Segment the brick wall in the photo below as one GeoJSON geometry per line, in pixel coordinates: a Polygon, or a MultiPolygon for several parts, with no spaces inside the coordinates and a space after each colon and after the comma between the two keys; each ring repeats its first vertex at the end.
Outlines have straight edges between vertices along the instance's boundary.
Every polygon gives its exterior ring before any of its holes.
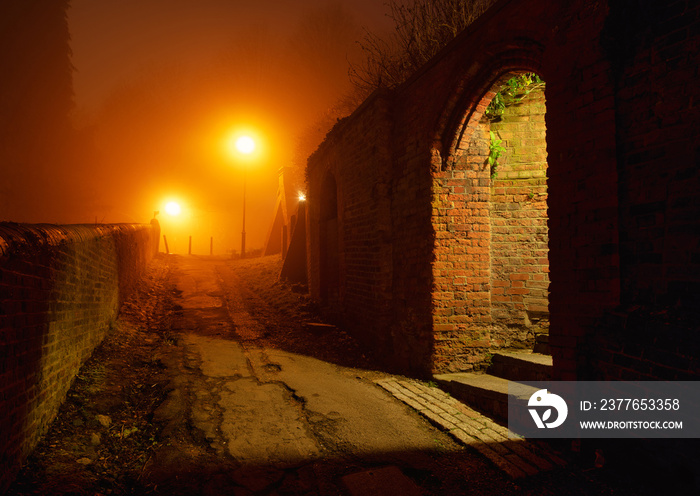
{"type": "Polygon", "coordinates": [[[700,104],[699,65],[700,57],[700,2],[654,2],[640,7],[640,2],[628,0],[612,5],[607,25],[605,49],[610,60],[616,84],[617,158],[620,175],[620,234],[621,306],[608,314],[602,325],[591,337],[588,353],[581,358],[591,376],[607,378],[689,380],[700,375],[700,325],[697,313],[700,306],[700,104]]]}
{"type": "Polygon", "coordinates": [[[546,108],[543,88],[537,88],[513,105],[507,106],[500,120],[491,124],[490,129],[501,139],[505,148],[491,183],[491,290],[493,319],[507,326],[526,331],[513,336],[513,344],[531,345],[532,334],[526,330],[538,319],[548,316],[549,265],[548,261],[546,129],[545,120],[546,108]]]}
{"type": "Polygon", "coordinates": [[[101,341],[116,318],[120,304],[132,290],[144,268],[153,255],[158,238],[157,225],[65,226],[0,223],[0,475],[0,492],[6,488],[20,464],[36,445],[55,416],[79,368],[101,341]]]}
{"type": "MultiPolygon", "coordinates": [[[[688,329],[697,329],[697,317],[682,309],[698,308],[700,217],[698,124],[698,58],[700,39],[698,2],[660,2],[649,9],[649,2],[502,0],[401,87],[372,100],[333,131],[309,164],[309,188],[318,190],[322,176],[313,171],[332,168],[338,191],[338,214],[341,227],[348,217],[347,188],[352,189],[353,219],[362,221],[362,230],[340,230],[340,312],[352,318],[369,310],[388,317],[388,321],[367,319],[355,330],[385,344],[382,354],[411,374],[473,368],[488,348],[507,343],[496,321],[523,323],[527,305],[544,313],[548,262],[550,338],[556,379],[573,380],[604,370],[590,355],[618,328],[610,329],[611,315],[664,311],[688,329]],[[488,130],[480,117],[505,77],[521,72],[536,72],[546,83],[546,184],[543,177],[544,161],[528,172],[511,160],[493,184],[484,165],[488,130]],[[364,299],[349,300],[345,281],[363,274],[364,299]],[[535,243],[528,258],[515,241],[516,229],[535,243]],[[344,262],[349,246],[363,255],[361,270],[344,262]],[[503,229],[510,209],[521,213],[511,218],[513,230],[503,229]]],[[[310,278],[318,271],[319,241],[309,238],[310,278]]],[[[674,340],[663,361],[682,356],[684,343],[674,340]]],[[[669,326],[659,325],[646,333],[657,336],[644,346],[652,349],[669,326]]],[[[310,198],[308,223],[312,231],[320,221],[310,198]]],[[[650,369],[625,357],[625,370],[650,369]]],[[[634,342],[636,329],[627,323],[624,340],[634,342]]],[[[541,150],[542,136],[524,139],[539,141],[534,147],[541,150]]],[[[688,330],[685,343],[695,342],[688,330]]]]}
{"type": "MultiPolygon", "coordinates": [[[[432,222],[436,231],[433,296],[435,309],[433,321],[436,340],[434,355],[434,367],[439,370],[469,370],[483,360],[483,356],[493,344],[503,345],[493,332],[491,298],[491,181],[487,158],[489,154],[489,121],[477,117],[472,133],[458,146],[453,165],[433,175],[433,215],[432,222]]],[[[484,101],[480,105],[484,110],[488,102],[484,101]]]]}
{"type": "Polygon", "coordinates": [[[309,287],[312,297],[323,301],[330,316],[355,331],[358,336],[368,344],[385,350],[391,337],[375,331],[376,327],[388,326],[392,283],[390,199],[390,175],[388,101],[379,95],[357,111],[362,118],[345,120],[338,125],[342,130],[337,141],[329,140],[317,150],[308,169],[307,222],[309,265],[309,287]]]}
{"type": "Polygon", "coordinates": [[[441,370],[471,370],[478,367],[494,349],[514,347],[520,348],[533,347],[535,332],[545,332],[548,315],[548,254],[545,102],[543,89],[539,88],[516,104],[507,106],[502,116],[493,122],[481,114],[505,80],[514,74],[506,74],[496,83],[477,106],[482,111],[472,116],[472,131],[456,148],[452,165],[434,176],[433,224],[436,234],[434,272],[434,323],[437,340],[434,352],[434,366],[441,370]],[[492,131],[505,148],[493,173],[487,162],[492,131]]]}

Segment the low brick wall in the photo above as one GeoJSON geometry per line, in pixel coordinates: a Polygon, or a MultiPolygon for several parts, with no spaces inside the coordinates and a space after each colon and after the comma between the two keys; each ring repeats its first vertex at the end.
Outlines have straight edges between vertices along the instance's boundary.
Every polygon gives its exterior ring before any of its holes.
{"type": "Polygon", "coordinates": [[[159,233],[158,225],[109,225],[97,226],[77,225],[67,226],[0,223],[0,493],[4,492],[22,462],[32,451],[54,418],[80,367],[102,340],[117,316],[120,305],[132,290],[155,251],[159,233]]]}

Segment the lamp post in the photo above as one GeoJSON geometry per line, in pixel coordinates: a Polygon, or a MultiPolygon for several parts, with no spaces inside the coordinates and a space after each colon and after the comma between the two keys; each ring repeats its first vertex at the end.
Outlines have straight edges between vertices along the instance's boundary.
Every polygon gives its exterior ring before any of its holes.
{"type": "MultiPolygon", "coordinates": [[[[245,228],[246,208],[246,193],[247,169],[244,164],[243,168],[244,172],[243,187],[243,211],[242,222],[241,245],[241,258],[245,258],[246,232],[245,228]]],[[[248,155],[254,151],[255,147],[255,142],[250,136],[242,136],[236,140],[235,146],[238,151],[244,155],[248,155]]]]}
{"type": "Polygon", "coordinates": [[[246,233],[245,227],[246,209],[246,187],[247,173],[247,169],[244,165],[243,195],[242,223],[241,244],[241,259],[245,258],[246,233]]]}

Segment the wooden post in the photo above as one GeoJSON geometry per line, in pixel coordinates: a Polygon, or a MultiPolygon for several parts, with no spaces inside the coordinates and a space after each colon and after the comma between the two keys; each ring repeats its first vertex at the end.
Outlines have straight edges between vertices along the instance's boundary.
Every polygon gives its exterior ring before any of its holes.
{"type": "Polygon", "coordinates": [[[213,255],[213,235],[210,239],[210,255],[213,255]]]}
{"type": "Polygon", "coordinates": [[[189,242],[188,255],[191,255],[192,253],[192,237],[190,234],[189,238],[189,242]]]}
{"type": "Polygon", "coordinates": [[[170,253],[167,241],[166,235],[163,235],[164,242],[165,246],[165,253],[168,254],[170,253]]]}

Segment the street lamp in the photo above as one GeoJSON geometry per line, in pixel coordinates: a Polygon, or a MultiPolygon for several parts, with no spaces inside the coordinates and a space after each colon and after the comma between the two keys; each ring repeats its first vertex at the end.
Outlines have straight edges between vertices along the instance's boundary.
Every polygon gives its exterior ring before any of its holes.
{"type": "Polygon", "coordinates": [[[166,212],[170,215],[172,216],[176,216],[180,214],[181,213],[181,209],[180,205],[176,202],[174,201],[170,201],[172,202],[167,203],[165,207],[166,212]]]}
{"type": "MultiPolygon", "coordinates": [[[[242,222],[241,245],[241,258],[245,258],[246,233],[245,228],[246,206],[246,191],[247,169],[244,164],[243,199],[243,211],[242,222]]],[[[251,154],[255,149],[255,142],[250,136],[241,136],[236,140],[235,145],[236,149],[241,153],[245,155],[251,154]]]]}

